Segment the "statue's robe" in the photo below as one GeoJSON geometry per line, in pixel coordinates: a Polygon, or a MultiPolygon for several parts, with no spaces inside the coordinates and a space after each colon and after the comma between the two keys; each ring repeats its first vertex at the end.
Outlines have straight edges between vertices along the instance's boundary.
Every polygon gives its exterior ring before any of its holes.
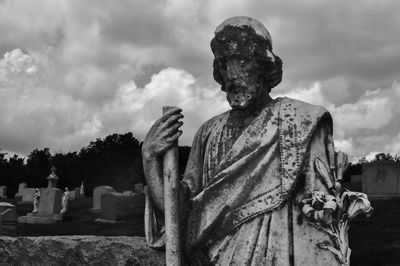
{"type": "MultiPolygon", "coordinates": [[[[186,196],[188,218],[182,223],[185,230],[186,257],[191,264],[234,265],[334,265],[338,262],[329,251],[319,249],[317,243],[330,240],[325,234],[306,223],[299,206],[301,200],[316,190],[327,192],[326,188],[316,176],[313,163],[317,157],[334,169],[334,150],[332,138],[332,120],[330,114],[324,108],[288,98],[278,98],[271,101],[257,117],[244,130],[229,121],[229,111],[213,118],[202,125],[195,136],[182,184],[182,194],[186,196]]],[[[156,221],[155,211],[148,193],[146,211],[146,236],[150,246],[159,247],[165,243],[161,223],[156,221]]]]}

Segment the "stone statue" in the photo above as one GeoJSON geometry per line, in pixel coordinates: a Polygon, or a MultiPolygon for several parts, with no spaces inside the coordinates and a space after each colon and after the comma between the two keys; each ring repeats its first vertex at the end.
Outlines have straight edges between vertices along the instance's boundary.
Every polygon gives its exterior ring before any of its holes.
{"type": "Polygon", "coordinates": [[[61,215],[65,214],[68,208],[69,196],[69,189],[67,188],[66,187],[62,197],[62,208],[60,212],[61,215]]]}
{"type": "Polygon", "coordinates": [[[35,190],[33,201],[33,209],[32,213],[37,213],[38,211],[40,196],[40,191],[37,187],[35,190]]]}
{"type": "Polygon", "coordinates": [[[83,197],[84,197],[84,192],[85,194],[84,189],[84,183],[82,180],[80,188],[80,196],[83,197]]]}
{"type": "MultiPolygon", "coordinates": [[[[271,36],[265,27],[255,19],[244,17],[233,17],[226,20],[216,28],[214,37],[211,42],[211,48],[214,55],[214,78],[221,86],[232,109],[209,120],[200,127],[194,138],[184,177],[180,183],[180,198],[181,226],[184,230],[185,259],[191,265],[348,265],[350,253],[347,237],[348,221],[360,213],[370,214],[372,209],[368,200],[364,194],[343,191],[340,185],[343,172],[346,168],[347,158],[344,154],[335,152],[332,134],[332,117],[325,108],[285,97],[273,99],[268,93],[281,82],[282,74],[282,61],[273,51],[271,36]]],[[[162,247],[165,241],[162,216],[164,208],[162,168],[162,155],[180,137],[183,116],[180,109],[174,108],[156,121],[147,134],[142,149],[144,170],[148,186],[145,217],[147,243],[153,247],[162,247]]]]}

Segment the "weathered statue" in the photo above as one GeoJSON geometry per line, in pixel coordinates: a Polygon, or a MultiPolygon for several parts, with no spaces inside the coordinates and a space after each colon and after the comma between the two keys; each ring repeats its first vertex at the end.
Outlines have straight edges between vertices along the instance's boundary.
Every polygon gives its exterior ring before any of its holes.
{"type": "Polygon", "coordinates": [[[31,212],[36,213],[38,212],[38,211],[40,196],[40,191],[37,187],[35,190],[33,201],[33,211],[31,212]]]}
{"type": "Polygon", "coordinates": [[[69,196],[69,189],[67,188],[66,187],[62,197],[62,208],[60,212],[61,215],[65,214],[68,208],[69,196]]]}
{"type": "MultiPolygon", "coordinates": [[[[364,194],[343,192],[340,182],[347,158],[344,154],[335,152],[332,134],[332,117],[325,108],[288,98],[272,99],[269,95],[270,90],[280,83],[282,75],[282,60],[273,53],[271,36],[263,25],[255,19],[244,17],[234,17],[226,20],[216,28],[215,35],[211,42],[211,48],[214,54],[214,78],[220,84],[232,109],[209,120],[202,125],[195,136],[184,176],[180,183],[181,217],[185,243],[185,256],[189,265],[348,265],[350,253],[347,237],[348,221],[361,212],[370,213],[372,209],[364,194]]],[[[146,235],[149,245],[160,248],[164,243],[163,221],[162,216],[164,208],[162,169],[162,155],[182,133],[179,129],[183,123],[179,121],[183,116],[180,109],[174,109],[158,119],[148,132],[142,148],[144,168],[149,191],[146,209],[147,224],[146,235]]]]}
{"type": "Polygon", "coordinates": [[[85,192],[84,189],[84,183],[82,180],[80,188],[80,196],[83,197],[84,197],[85,192]]]}

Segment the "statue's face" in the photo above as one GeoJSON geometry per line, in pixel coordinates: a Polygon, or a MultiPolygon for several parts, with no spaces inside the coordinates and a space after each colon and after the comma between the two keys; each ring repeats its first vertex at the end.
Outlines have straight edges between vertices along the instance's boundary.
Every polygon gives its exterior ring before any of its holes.
{"type": "Polygon", "coordinates": [[[259,63],[253,58],[247,58],[238,54],[236,54],[231,56],[217,57],[217,61],[220,69],[221,75],[224,81],[227,100],[233,109],[245,109],[251,105],[254,104],[262,89],[262,84],[259,73],[259,63]]]}

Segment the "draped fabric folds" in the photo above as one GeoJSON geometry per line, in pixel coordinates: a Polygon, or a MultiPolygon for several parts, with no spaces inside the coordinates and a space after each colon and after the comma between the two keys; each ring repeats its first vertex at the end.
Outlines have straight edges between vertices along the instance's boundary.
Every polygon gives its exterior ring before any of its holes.
{"type": "MultiPolygon", "coordinates": [[[[314,236],[325,238],[307,225],[298,222],[299,213],[297,204],[303,196],[317,189],[323,190],[323,186],[317,180],[310,160],[316,156],[329,163],[333,148],[333,143],[326,140],[332,133],[332,122],[330,114],[323,108],[287,98],[278,98],[271,101],[268,105],[246,128],[240,129],[229,121],[229,111],[211,119],[201,126],[194,139],[184,177],[181,183],[181,196],[186,197],[190,207],[185,224],[186,255],[193,265],[206,261],[214,265],[293,265],[295,261],[307,263],[316,262],[308,260],[309,255],[319,254],[319,260],[331,259],[328,254],[321,255],[319,250],[313,247],[298,249],[293,248],[298,244],[307,243],[309,236],[303,232],[311,232],[314,236]]],[[[147,194],[146,207],[146,235],[149,245],[160,248],[163,243],[162,222],[158,221],[149,194],[147,194]]]]}

